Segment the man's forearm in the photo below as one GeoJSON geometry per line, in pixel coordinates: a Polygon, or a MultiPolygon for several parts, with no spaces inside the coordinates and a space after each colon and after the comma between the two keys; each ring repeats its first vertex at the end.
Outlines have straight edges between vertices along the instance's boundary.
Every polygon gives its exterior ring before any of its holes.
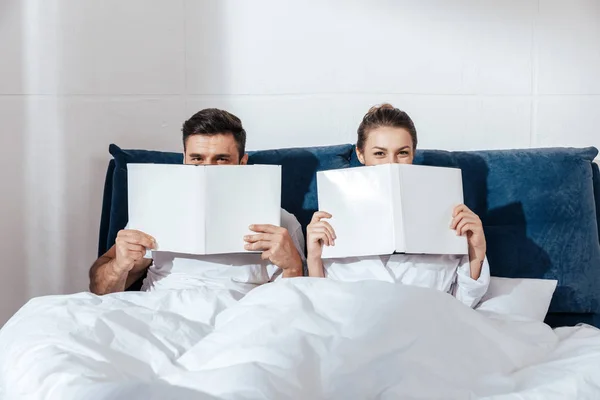
{"type": "Polygon", "coordinates": [[[283,270],[283,274],[282,277],[284,278],[301,277],[303,276],[303,272],[302,267],[298,268],[290,269],[283,270]]]}
{"type": "Polygon", "coordinates": [[[114,268],[114,259],[106,258],[100,258],[95,262],[90,271],[90,291],[95,294],[100,295],[124,291],[126,287],[128,272],[120,272],[114,268]]]}
{"type": "Polygon", "coordinates": [[[303,268],[302,259],[298,262],[300,263],[295,266],[290,268],[283,269],[283,273],[282,277],[284,278],[301,277],[303,276],[303,268]]]}

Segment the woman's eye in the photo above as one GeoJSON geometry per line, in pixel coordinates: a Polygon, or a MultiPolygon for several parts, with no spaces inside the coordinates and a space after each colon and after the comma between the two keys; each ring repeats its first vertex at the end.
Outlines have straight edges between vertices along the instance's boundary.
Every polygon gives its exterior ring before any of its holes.
{"type": "Polygon", "coordinates": [[[377,152],[375,152],[374,155],[377,156],[383,156],[384,154],[383,152],[379,151],[377,152]]]}
{"type": "Polygon", "coordinates": [[[401,150],[400,155],[404,156],[408,156],[409,154],[409,152],[407,151],[402,151],[401,150]]]}

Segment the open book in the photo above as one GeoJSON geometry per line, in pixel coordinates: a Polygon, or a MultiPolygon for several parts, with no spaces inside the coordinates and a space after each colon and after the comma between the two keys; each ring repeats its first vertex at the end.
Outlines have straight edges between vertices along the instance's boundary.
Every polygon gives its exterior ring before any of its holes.
{"type": "Polygon", "coordinates": [[[336,233],[335,246],[324,246],[323,258],[379,255],[397,253],[426,254],[468,254],[466,237],[457,236],[455,231],[450,228],[454,206],[463,203],[462,177],[460,169],[398,164],[388,164],[373,166],[317,172],[317,178],[319,209],[330,213],[333,217],[330,222],[336,233]]]}
{"type": "Polygon", "coordinates": [[[243,237],[251,232],[248,227],[252,224],[265,224],[280,225],[281,167],[268,165],[202,166],[154,164],[128,164],[128,193],[129,229],[135,229],[153,236],[157,242],[156,250],[192,254],[217,254],[245,252],[243,237]]]}

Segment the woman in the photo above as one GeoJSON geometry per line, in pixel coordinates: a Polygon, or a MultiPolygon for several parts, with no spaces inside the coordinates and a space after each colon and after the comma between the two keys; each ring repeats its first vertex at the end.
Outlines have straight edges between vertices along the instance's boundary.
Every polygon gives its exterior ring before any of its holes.
{"type": "MultiPolygon", "coordinates": [[[[335,245],[336,236],[333,228],[326,220],[332,216],[324,211],[316,212],[307,228],[307,261],[310,277],[325,277],[345,281],[356,281],[368,279],[374,279],[437,289],[450,293],[470,307],[474,307],[484,295],[489,285],[490,275],[486,255],[486,242],[481,221],[476,214],[463,204],[454,209],[450,228],[455,229],[458,235],[466,235],[468,243],[468,256],[395,254],[391,255],[322,260],[322,247],[335,245]]],[[[356,150],[359,161],[366,166],[391,163],[412,164],[417,144],[417,133],[413,122],[407,114],[389,104],[385,104],[371,108],[364,117],[358,129],[358,137],[356,150]]]]}

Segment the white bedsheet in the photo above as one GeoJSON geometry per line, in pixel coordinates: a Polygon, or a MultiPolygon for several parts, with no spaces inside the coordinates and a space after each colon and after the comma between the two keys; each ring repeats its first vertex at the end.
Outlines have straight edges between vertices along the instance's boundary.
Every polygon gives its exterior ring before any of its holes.
{"type": "Polygon", "coordinates": [[[122,293],[99,297],[88,293],[37,298],[25,305],[0,331],[0,399],[255,399],[322,399],[440,399],[600,399],[600,330],[587,326],[554,330],[541,323],[474,311],[447,294],[433,290],[373,281],[342,283],[320,278],[293,278],[261,286],[244,297],[236,291],[204,288],[146,293],[122,293]]]}

